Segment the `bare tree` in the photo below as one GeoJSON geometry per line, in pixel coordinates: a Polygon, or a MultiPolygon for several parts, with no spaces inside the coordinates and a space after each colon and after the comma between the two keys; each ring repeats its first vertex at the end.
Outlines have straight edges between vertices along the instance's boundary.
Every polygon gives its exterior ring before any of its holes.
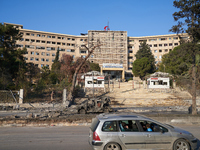
{"type": "Polygon", "coordinates": [[[80,63],[76,69],[74,74],[73,76],[72,85],[68,94],[67,99],[70,103],[69,105],[73,104],[74,102],[74,98],[73,93],[75,89],[75,86],[77,78],[78,73],[81,69],[81,68],[85,63],[92,53],[94,52],[95,48],[99,47],[100,45],[101,47],[101,44],[97,44],[97,45],[90,48],[89,48],[84,45],[83,46],[87,49],[88,53],[88,54],[80,63]]]}

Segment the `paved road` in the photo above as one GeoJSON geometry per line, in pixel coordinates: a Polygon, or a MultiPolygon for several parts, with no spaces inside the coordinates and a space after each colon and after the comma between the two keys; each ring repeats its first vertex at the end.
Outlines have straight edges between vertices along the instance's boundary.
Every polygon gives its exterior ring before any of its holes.
{"type": "MultiPolygon", "coordinates": [[[[40,150],[38,149],[47,150],[92,150],[88,143],[88,133],[89,129],[90,128],[81,126],[73,127],[58,127],[54,126],[55,127],[2,127],[0,129],[0,150],[40,150]]],[[[199,139],[200,139],[200,126],[185,126],[181,127],[191,132],[199,139]]],[[[198,143],[199,147],[200,147],[200,142],[198,143]]]]}

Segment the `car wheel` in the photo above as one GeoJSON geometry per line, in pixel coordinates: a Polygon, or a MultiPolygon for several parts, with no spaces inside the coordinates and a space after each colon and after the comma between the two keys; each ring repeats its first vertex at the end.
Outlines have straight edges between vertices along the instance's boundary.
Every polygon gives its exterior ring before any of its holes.
{"type": "Polygon", "coordinates": [[[182,139],[178,139],[180,140],[175,141],[173,148],[173,150],[190,150],[190,147],[187,141],[186,141],[182,139]]]}
{"type": "Polygon", "coordinates": [[[121,150],[121,146],[120,148],[119,144],[115,143],[108,143],[104,148],[104,150],[121,150]]]}
{"type": "Polygon", "coordinates": [[[86,113],[85,109],[80,109],[79,112],[81,114],[86,114],[86,113]]]}

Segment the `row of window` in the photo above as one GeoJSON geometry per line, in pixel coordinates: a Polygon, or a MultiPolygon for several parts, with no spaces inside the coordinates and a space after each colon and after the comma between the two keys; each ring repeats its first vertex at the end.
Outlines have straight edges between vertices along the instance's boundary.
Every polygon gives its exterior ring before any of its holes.
{"type": "MultiPolygon", "coordinates": [[[[44,50],[46,49],[48,51],[53,51],[57,48],[53,47],[49,47],[39,46],[29,45],[25,45],[25,48],[32,49],[36,49],[34,48],[44,50]]],[[[66,51],[69,52],[75,52],[75,50],[73,49],[67,49],[66,51]]],[[[20,47],[22,48],[24,46],[22,44],[18,44],[15,46],[20,47]]],[[[66,49],[60,48],[59,47],[59,51],[65,51],[65,50],[66,49]]],[[[83,51],[82,51],[79,53],[87,53],[83,51]]]]}
{"type": "MultiPolygon", "coordinates": [[[[170,44],[164,43],[166,44],[155,44],[151,45],[153,44],[148,44],[150,48],[151,47],[159,47],[157,46],[162,47],[164,46],[165,47],[169,46],[173,46],[173,43],[168,43],[170,44]]],[[[129,49],[134,49],[135,47],[133,45],[129,45],[128,48],[129,49]]],[[[178,46],[178,43],[174,43],[174,46],[178,46]]],[[[138,47],[141,48],[141,46],[138,47]]]]}
{"type": "Polygon", "coordinates": [[[154,122],[143,120],[120,120],[118,121],[105,121],[102,127],[102,131],[105,132],[120,132],[118,131],[125,132],[156,132],[160,132],[161,129],[164,132],[168,132],[168,129],[154,122]]]}
{"type": "MultiPolygon", "coordinates": [[[[170,39],[168,40],[172,40],[171,36],[170,38],[158,38],[159,41],[164,41],[170,39]]],[[[148,40],[149,42],[156,41],[157,41],[157,38],[152,38],[154,39],[150,39],[148,40]]],[[[147,42],[147,39],[143,40],[139,40],[139,42],[143,42],[146,41],[147,42]]],[[[178,37],[173,37],[173,40],[178,40],[178,37]]],[[[129,40],[129,42],[134,42],[134,40],[129,40]]],[[[187,37],[183,37],[183,39],[189,38],[187,37]]]]}
{"type": "MultiPolygon", "coordinates": [[[[40,58],[38,58],[30,57],[30,61],[35,61],[33,60],[38,61],[39,61],[40,58]]],[[[49,59],[48,58],[44,59],[46,58],[41,58],[41,61],[44,62],[44,61],[49,62],[49,59]]],[[[52,61],[53,63],[55,59],[52,59],[52,61]]],[[[73,56],[72,54],[73,58],[75,58],[74,54],[73,56]]],[[[25,59],[28,60],[27,56],[25,59]]],[[[87,56],[83,57],[85,56],[82,57],[85,58],[87,56]]]]}
{"type": "MultiPolygon", "coordinates": [[[[155,47],[159,46],[160,47],[165,46],[163,47],[169,46],[173,46],[173,43],[168,43],[170,44],[164,43],[166,44],[153,44],[155,45],[149,44],[150,47],[154,46],[155,47]]],[[[174,46],[178,46],[178,43],[174,43],[174,46]]]]}
{"type": "MultiPolygon", "coordinates": [[[[168,52],[168,49],[164,49],[166,50],[154,50],[153,52],[155,53],[160,52],[160,53],[164,51],[164,52],[168,52]]],[[[170,52],[172,49],[169,49],[170,52]]],[[[151,51],[152,53],[152,50],[151,51]]]]}
{"type": "MultiPolygon", "coordinates": [[[[35,52],[31,51],[30,54],[32,55],[36,54],[34,55],[40,55],[40,53],[39,52],[35,52]]],[[[41,55],[44,56],[45,56],[46,53],[46,56],[50,56],[50,53],[41,52],[41,55]]],[[[52,53],[52,56],[55,56],[55,53],[52,53]]],[[[27,51],[27,53],[28,53],[28,52],[27,51]]]]}
{"type": "MultiPolygon", "coordinates": [[[[41,37],[54,38],[55,40],[56,36],[47,35],[41,34],[27,33],[26,32],[26,36],[32,36],[41,37]]],[[[58,36],[57,39],[59,39],[66,40],[64,39],[75,41],[75,39],[74,38],[70,38],[62,37],[58,36]]],[[[21,33],[22,35],[24,34],[22,33],[21,33]]],[[[82,40],[84,39],[79,39],[82,40]]]]}
{"type": "MultiPolygon", "coordinates": [[[[35,58],[35,61],[39,61],[39,58],[37,58],[31,57],[30,60],[33,61],[34,61],[35,58]]],[[[41,61],[45,62],[43,61],[49,62],[49,59],[41,58],[41,61]]],[[[52,59],[52,62],[54,62],[54,59],[52,59]]],[[[28,60],[28,58],[25,59],[28,60]]]]}
{"type": "MultiPolygon", "coordinates": [[[[46,44],[44,43],[50,44],[54,44],[61,45],[66,46],[64,45],[69,46],[75,46],[75,44],[67,43],[56,42],[50,41],[42,41],[44,40],[40,41],[42,40],[29,39],[25,39],[26,42],[30,42],[33,43],[34,42],[38,43],[42,43],[46,44]]],[[[21,41],[24,41],[24,38],[22,38],[21,41]]]]}
{"type": "MultiPolygon", "coordinates": [[[[167,40],[169,38],[159,38],[158,40],[161,41],[167,40]]],[[[157,38],[153,39],[149,39],[149,41],[157,41],[157,39],[157,38]]],[[[178,40],[178,37],[173,37],[173,41],[174,40],[178,40]]],[[[172,40],[172,38],[170,36],[169,40],[172,40]]]]}
{"type": "MultiPolygon", "coordinates": [[[[47,65],[41,64],[41,68],[45,66],[49,68],[49,65],[45,64],[47,65]]],[[[37,67],[40,65],[36,64],[34,65],[37,67]]]]}
{"type": "MultiPolygon", "coordinates": [[[[155,60],[156,58],[157,60],[158,56],[154,56],[155,60]]],[[[162,55],[159,56],[160,60],[161,58],[162,60],[162,55]]]]}

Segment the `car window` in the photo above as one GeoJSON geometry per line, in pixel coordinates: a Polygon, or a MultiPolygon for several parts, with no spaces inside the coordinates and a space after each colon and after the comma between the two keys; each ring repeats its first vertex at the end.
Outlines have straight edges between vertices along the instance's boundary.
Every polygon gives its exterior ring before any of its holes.
{"type": "Polygon", "coordinates": [[[96,118],[94,118],[93,117],[92,122],[90,127],[93,132],[95,131],[100,121],[96,118]]]}
{"type": "Polygon", "coordinates": [[[102,131],[109,132],[117,132],[118,130],[117,126],[117,122],[115,121],[108,121],[104,122],[104,123],[102,127],[102,131]]]}
{"type": "Polygon", "coordinates": [[[135,120],[120,120],[119,123],[119,127],[122,132],[139,132],[139,130],[135,120]]]}
{"type": "Polygon", "coordinates": [[[139,121],[139,122],[143,129],[143,131],[148,132],[159,132],[163,131],[164,132],[168,132],[168,129],[160,125],[150,121],[146,121],[142,120],[143,121],[139,121]]]}

